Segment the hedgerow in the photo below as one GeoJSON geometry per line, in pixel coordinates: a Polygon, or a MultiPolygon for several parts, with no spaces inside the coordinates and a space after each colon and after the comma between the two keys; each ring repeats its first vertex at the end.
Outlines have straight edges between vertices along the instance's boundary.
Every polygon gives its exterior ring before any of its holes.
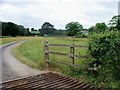
{"type": "Polygon", "coordinates": [[[119,32],[117,30],[113,30],[111,31],[107,30],[98,34],[94,33],[95,34],[90,35],[89,40],[89,53],[91,57],[89,65],[90,68],[94,68],[92,69],[97,72],[97,74],[92,72],[92,74],[96,77],[100,77],[102,82],[103,82],[103,83],[108,81],[112,79],[113,80],[118,80],[116,81],[120,80],[120,41],[119,32]]]}

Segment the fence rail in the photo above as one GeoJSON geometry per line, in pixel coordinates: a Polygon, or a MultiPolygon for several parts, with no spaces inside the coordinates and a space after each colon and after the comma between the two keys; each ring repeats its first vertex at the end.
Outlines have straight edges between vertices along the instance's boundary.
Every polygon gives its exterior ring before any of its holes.
{"type": "MultiPolygon", "coordinates": [[[[49,46],[69,46],[71,45],[63,44],[49,44],[49,46]]],[[[88,46],[76,45],[73,46],[76,47],[87,48],[88,46]]]]}
{"type": "Polygon", "coordinates": [[[47,40],[44,42],[44,59],[45,65],[48,69],[49,65],[49,63],[61,64],[66,65],[72,67],[80,68],[80,66],[74,64],[74,61],[75,57],[80,58],[89,58],[89,56],[87,56],[83,55],[85,56],[77,55],[73,54],[75,53],[75,47],[85,48],[89,48],[86,46],[77,45],[71,44],[70,45],[64,44],[49,44],[47,40]],[[49,60],[49,54],[61,55],[68,56],[70,57],[71,63],[57,62],[49,60]],[[56,46],[65,47],[70,47],[70,54],[69,54],[58,52],[49,51],[49,46],[53,46],[58,47],[56,46]]]}

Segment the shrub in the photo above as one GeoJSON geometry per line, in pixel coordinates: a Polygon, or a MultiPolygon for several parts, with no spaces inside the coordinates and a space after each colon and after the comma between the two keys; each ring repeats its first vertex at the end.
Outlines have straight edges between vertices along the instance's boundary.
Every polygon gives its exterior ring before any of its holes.
{"type": "Polygon", "coordinates": [[[111,78],[115,79],[116,80],[120,80],[120,39],[118,35],[118,31],[107,31],[103,32],[100,32],[102,33],[90,35],[89,46],[89,54],[90,54],[92,58],[91,58],[89,66],[96,69],[98,71],[98,75],[102,77],[104,81],[106,81],[111,78]]]}
{"type": "Polygon", "coordinates": [[[87,38],[87,36],[81,32],[78,32],[76,36],[78,38],[87,38]]]}

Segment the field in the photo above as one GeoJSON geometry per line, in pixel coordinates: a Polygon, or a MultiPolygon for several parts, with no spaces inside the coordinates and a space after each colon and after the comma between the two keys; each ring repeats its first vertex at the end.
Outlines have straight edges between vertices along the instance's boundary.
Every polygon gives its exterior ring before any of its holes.
{"type": "Polygon", "coordinates": [[[3,45],[11,42],[23,40],[27,40],[31,37],[16,37],[18,38],[14,37],[2,37],[4,38],[0,38],[0,45],[3,45]]]}
{"type": "Polygon", "coordinates": [[[40,31],[30,31],[31,34],[40,34],[40,31]]]}
{"type": "MultiPolygon", "coordinates": [[[[44,41],[47,40],[48,40],[50,44],[70,44],[74,43],[74,44],[86,46],[87,44],[87,39],[81,39],[66,37],[67,38],[55,37],[32,37],[34,38],[29,38],[29,40],[27,42],[23,43],[20,45],[14,48],[13,53],[14,55],[24,63],[32,67],[39,69],[43,69],[45,68],[44,65],[44,41]]],[[[70,60],[68,56],[52,55],[50,55],[50,60],[54,61],[58,61],[70,63],[70,60]]],[[[50,47],[49,49],[50,51],[54,51],[61,52],[69,54],[70,52],[69,47],[50,47]]],[[[87,49],[83,48],[75,48],[75,54],[78,55],[86,55],[87,51],[87,49]]],[[[52,64],[52,67],[49,69],[52,69],[56,67],[58,67],[56,68],[65,72],[66,71],[68,71],[69,67],[67,67],[61,68],[63,67],[62,65],[58,65],[52,64]]],[[[80,65],[81,65],[82,61],[86,60],[85,59],[77,58],[75,60],[75,64],[80,65]]]]}

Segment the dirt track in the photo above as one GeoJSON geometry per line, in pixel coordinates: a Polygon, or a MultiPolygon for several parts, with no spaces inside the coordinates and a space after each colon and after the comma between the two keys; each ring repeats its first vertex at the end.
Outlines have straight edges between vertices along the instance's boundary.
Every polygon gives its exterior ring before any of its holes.
{"type": "Polygon", "coordinates": [[[37,70],[31,68],[17,60],[11,53],[11,49],[16,45],[21,43],[16,43],[14,44],[6,45],[2,47],[0,47],[0,52],[1,50],[0,55],[1,60],[2,58],[2,81],[10,80],[13,79],[21,77],[28,76],[36,75],[44,72],[37,70]]]}

